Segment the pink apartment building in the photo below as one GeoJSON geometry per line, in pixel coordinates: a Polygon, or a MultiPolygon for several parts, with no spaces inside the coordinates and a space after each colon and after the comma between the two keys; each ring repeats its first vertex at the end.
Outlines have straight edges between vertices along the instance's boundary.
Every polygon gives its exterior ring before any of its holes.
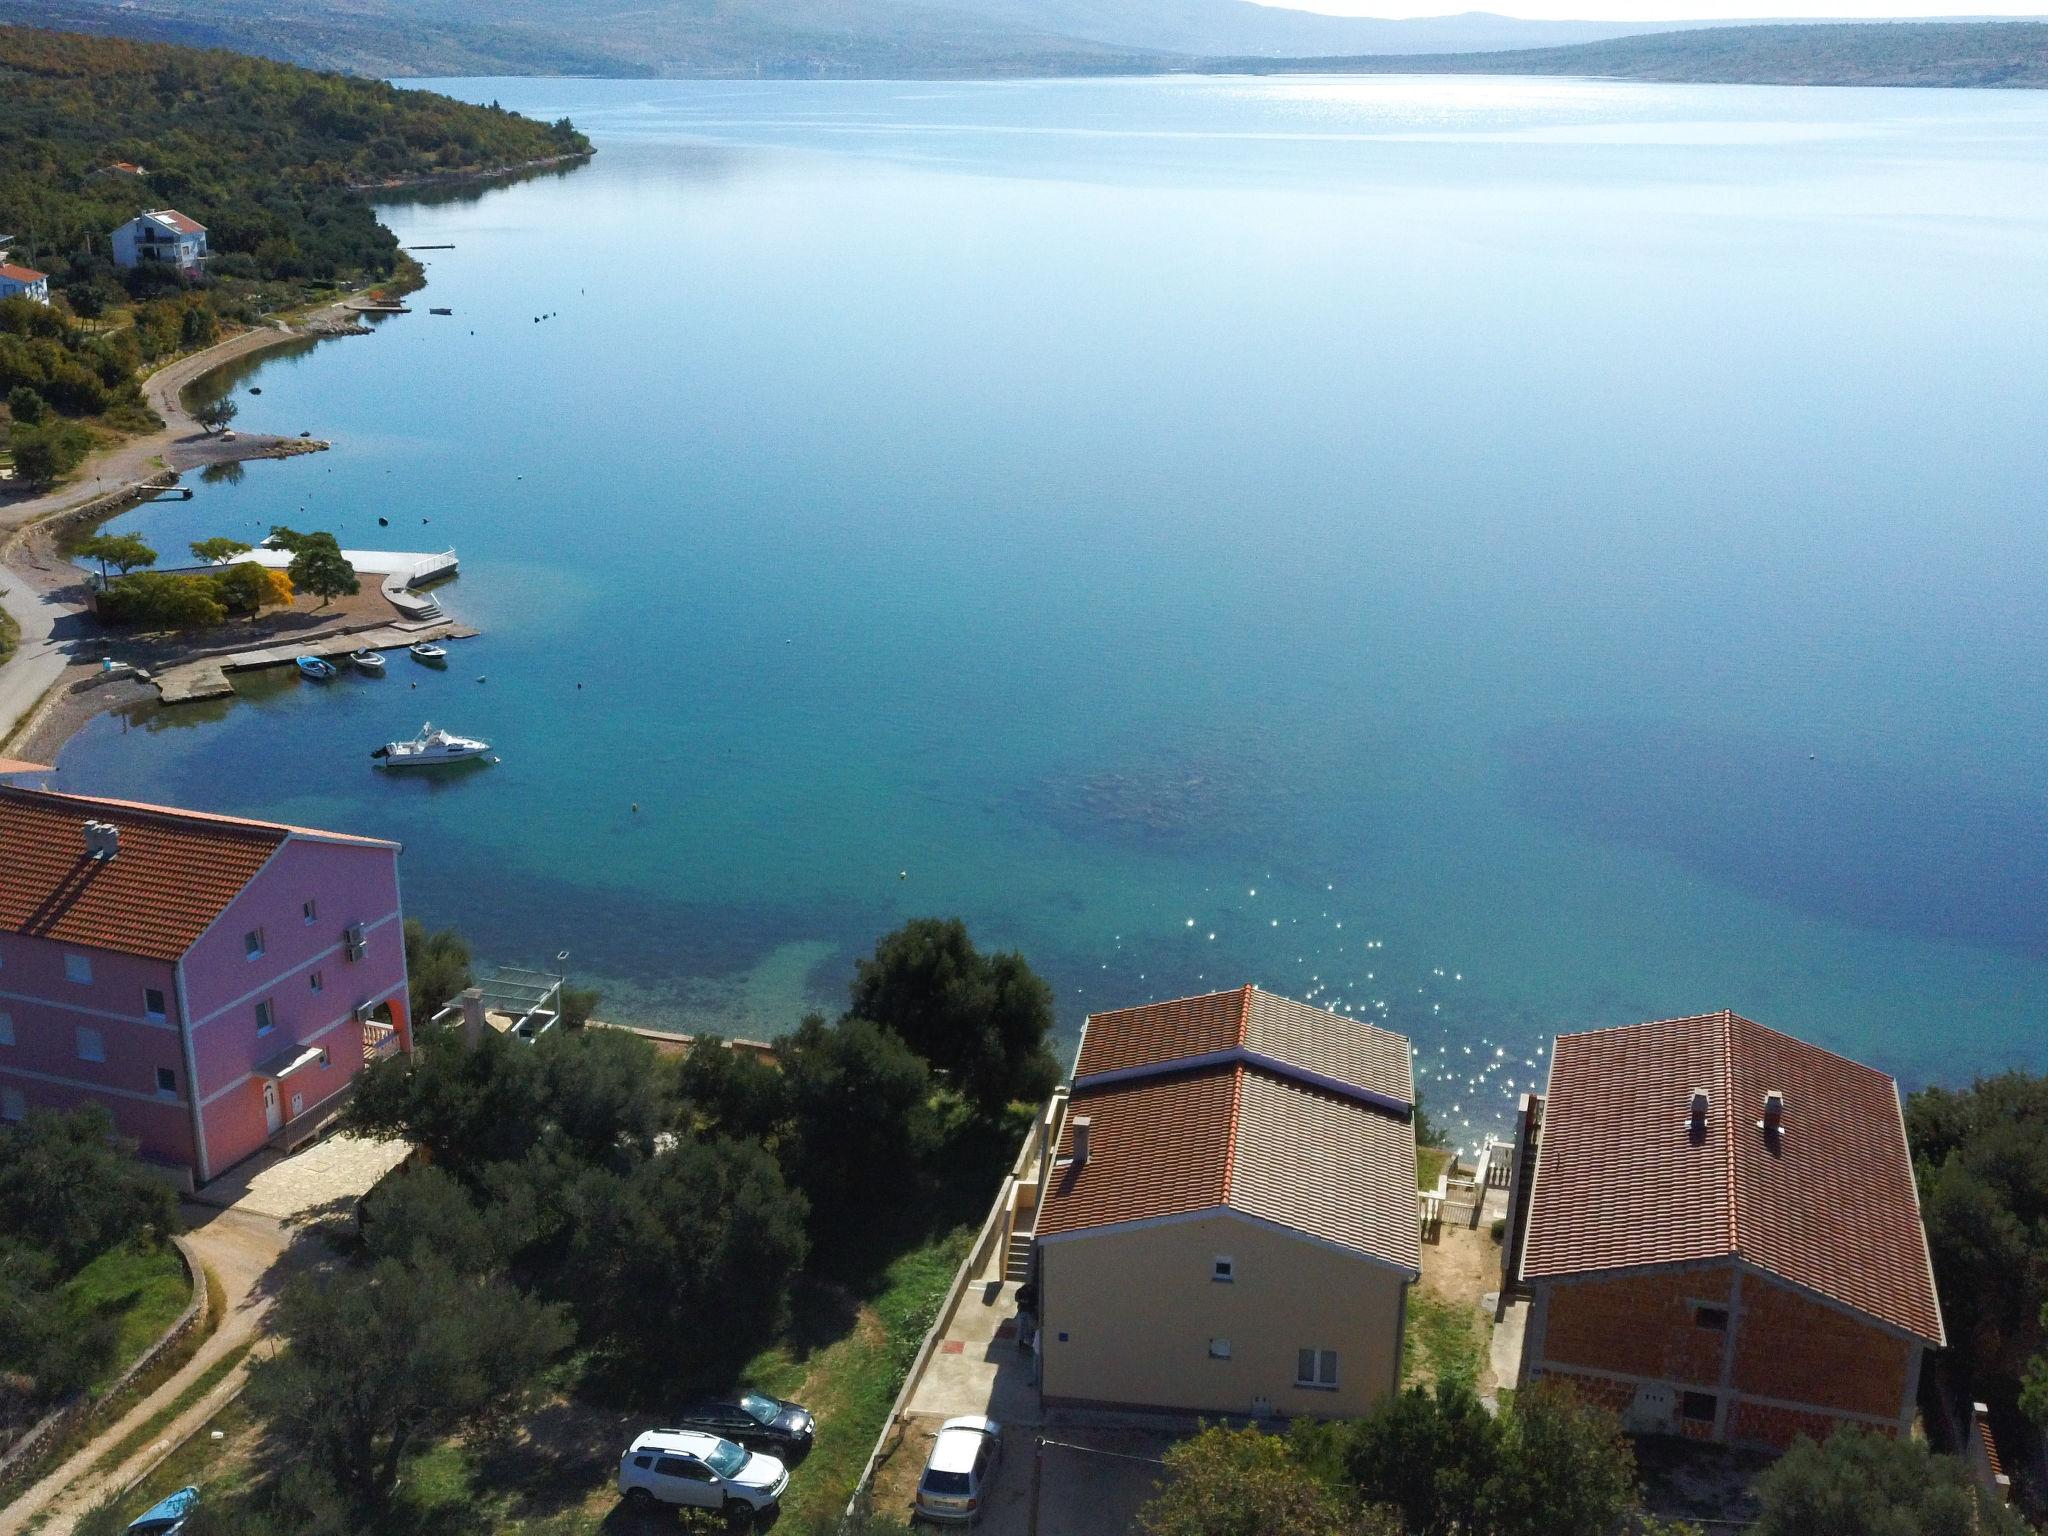
{"type": "Polygon", "coordinates": [[[0,785],[0,1118],[19,1119],[32,1108],[103,1104],[149,1159],[185,1170],[201,1184],[269,1144],[285,1144],[333,1112],[367,1058],[411,1048],[396,842],[128,802],[0,785]]]}

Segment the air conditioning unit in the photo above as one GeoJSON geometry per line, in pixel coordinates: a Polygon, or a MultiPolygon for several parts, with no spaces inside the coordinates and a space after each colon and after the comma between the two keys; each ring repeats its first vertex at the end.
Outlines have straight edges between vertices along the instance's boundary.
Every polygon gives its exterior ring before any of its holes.
{"type": "Polygon", "coordinates": [[[353,1018],[355,1022],[362,1023],[378,1022],[375,1018],[377,1004],[365,1002],[357,1004],[353,1010],[353,1018]]]}
{"type": "Polygon", "coordinates": [[[352,962],[362,958],[366,948],[366,936],[364,926],[359,923],[350,925],[345,929],[343,946],[345,958],[352,962]]]}

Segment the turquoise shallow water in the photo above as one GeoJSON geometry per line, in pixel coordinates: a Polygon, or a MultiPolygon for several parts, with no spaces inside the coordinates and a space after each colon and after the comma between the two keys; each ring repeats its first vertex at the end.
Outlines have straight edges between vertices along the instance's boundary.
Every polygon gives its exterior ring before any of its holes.
{"type": "Polygon", "coordinates": [[[568,962],[621,1016],[765,1034],[840,996],[851,955],[907,914],[953,911],[1054,978],[1069,1030],[1089,1009],[1249,981],[1375,1016],[1416,1039],[1433,1110],[1467,1135],[1498,1122],[1557,1030],[1729,1006],[1923,1080],[2043,1057],[2048,981],[2042,466],[2048,419],[2048,102],[2026,93],[1811,91],[1529,80],[1177,80],[980,85],[454,81],[441,88],[586,126],[602,148],[588,168],[387,216],[431,263],[419,314],[261,366],[238,385],[244,427],[327,436],[337,448],[127,519],[162,547],[289,520],[367,547],[459,548],[451,607],[485,629],[441,676],[410,666],[325,688],[263,678],[236,704],[101,720],[62,754],[65,783],[397,835],[410,910],[464,928],[491,959],[568,962]],[[505,761],[446,785],[373,774],[367,749],[427,718],[497,741],[505,761]]]}

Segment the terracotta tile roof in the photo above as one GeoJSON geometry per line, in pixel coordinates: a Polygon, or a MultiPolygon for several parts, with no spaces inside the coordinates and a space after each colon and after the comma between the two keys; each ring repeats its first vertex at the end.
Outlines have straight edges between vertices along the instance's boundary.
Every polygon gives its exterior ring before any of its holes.
{"type": "Polygon", "coordinates": [[[44,280],[48,274],[16,264],[0,262],[0,276],[20,283],[29,284],[44,280]]]}
{"type": "Polygon", "coordinates": [[[1413,1123],[1370,1106],[1251,1068],[1241,1069],[1239,1108],[1229,1201],[1232,1207],[1419,1273],[1420,1262],[1417,1151],[1413,1123]]]}
{"type": "Polygon", "coordinates": [[[1112,1084],[1073,1095],[1056,1156],[1071,1158],[1074,1118],[1086,1115],[1091,1121],[1089,1160],[1083,1165],[1055,1166],[1035,1225],[1040,1235],[1217,1208],[1225,1203],[1237,1097],[1237,1068],[1218,1067],[1112,1084]]]}
{"type": "Polygon", "coordinates": [[[1086,1021],[1074,1075],[1079,1078],[1216,1053],[1241,1045],[1247,988],[1091,1015],[1086,1021]]]}
{"type": "Polygon", "coordinates": [[[1231,1061],[1075,1088],[1058,1152],[1066,1165],[1056,1166],[1037,1218],[1038,1235],[1048,1238],[1111,1225],[1232,1209],[1415,1273],[1420,1263],[1415,1143],[1412,1123],[1384,1109],[1273,1074],[1255,1065],[1231,1061]],[[1090,1156],[1083,1166],[1071,1163],[1074,1119],[1090,1118],[1090,1156]]]}
{"type": "Polygon", "coordinates": [[[1880,1072],[1730,1013],[1724,1013],[1560,1036],[1556,1041],[1522,1266],[1524,1277],[1556,1277],[1609,1269],[1735,1256],[1765,1272],[1939,1346],[1945,1342],[1895,1082],[1880,1072]],[[1784,1094],[1783,1133],[1773,1143],[1759,1127],[1766,1093],[1784,1094]],[[1696,1089],[1710,1095],[1706,1129],[1696,1136],[1689,1127],[1689,1103],[1696,1089]]]}
{"type": "Polygon", "coordinates": [[[173,209],[148,211],[144,216],[162,223],[182,233],[205,233],[205,227],[189,217],[173,209]]]}
{"type": "Polygon", "coordinates": [[[1245,986],[1234,990],[1096,1014],[1086,1021],[1074,1071],[1075,1084],[1130,1076],[1208,1061],[1243,1060],[1309,1083],[1406,1111],[1414,1102],[1411,1052],[1407,1040],[1371,1024],[1245,986]]]}
{"type": "Polygon", "coordinates": [[[305,835],[365,846],[396,847],[379,841],[111,799],[68,795],[0,785],[0,930],[165,960],[182,956],[289,836],[305,835]],[[83,827],[87,820],[108,822],[120,829],[120,850],[111,860],[97,861],[87,855],[83,827]]]}

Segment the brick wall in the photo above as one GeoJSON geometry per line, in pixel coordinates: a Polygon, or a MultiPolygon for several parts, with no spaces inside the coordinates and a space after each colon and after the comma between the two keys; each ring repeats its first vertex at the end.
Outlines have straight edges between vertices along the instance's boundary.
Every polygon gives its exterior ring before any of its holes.
{"type": "MultiPolygon", "coordinates": [[[[1824,1443],[1843,1423],[1824,1412],[1811,1412],[1746,1401],[1736,1401],[1730,1413],[1727,1438],[1735,1442],[1786,1449],[1801,1435],[1824,1443]]],[[[1886,1433],[1882,1426],[1860,1423],[1858,1427],[1886,1433]]]]}
{"type": "Polygon", "coordinates": [[[1582,1401],[1605,1408],[1619,1415],[1627,1411],[1634,1401],[1636,1387],[1631,1383],[1604,1377],[1587,1376],[1554,1368],[1546,1368],[1542,1373],[1542,1379],[1567,1385],[1582,1401]]]}
{"type": "Polygon", "coordinates": [[[1700,1326],[1696,1320],[1697,1303],[1727,1304],[1732,1282],[1732,1266],[1552,1284],[1543,1336],[1545,1365],[1576,1365],[1710,1388],[1720,1381],[1725,1332],[1700,1326]]]}
{"type": "Polygon", "coordinates": [[[1734,1377],[1735,1389],[1745,1394],[1896,1419],[1903,1412],[1913,1346],[1881,1330],[1753,1274],[1744,1278],[1734,1377]]]}

